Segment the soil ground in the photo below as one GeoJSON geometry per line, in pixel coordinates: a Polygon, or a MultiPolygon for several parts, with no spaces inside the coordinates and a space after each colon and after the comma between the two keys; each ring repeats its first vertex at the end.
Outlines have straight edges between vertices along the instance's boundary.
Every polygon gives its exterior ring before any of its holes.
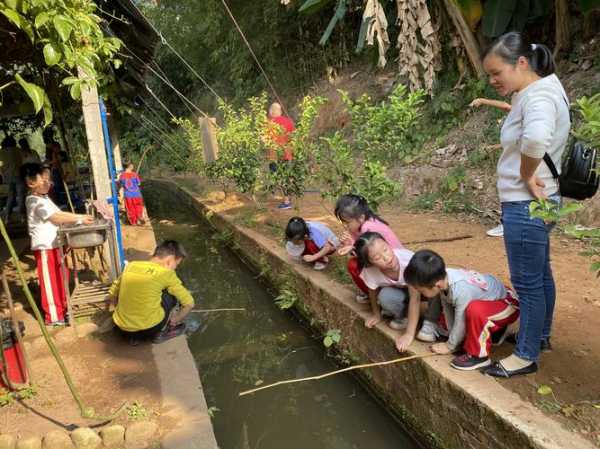
{"type": "MultiPolygon", "coordinates": [[[[65,363],[86,406],[91,407],[100,415],[109,415],[125,403],[139,405],[121,414],[114,422],[123,424],[132,419],[135,412],[145,410],[150,418],[159,420],[161,431],[168,430],[171,424],[160,418],[161,389],[150,345],[130,346],[112,332],[94,333],[87,337],[77,339],[71,328],[51,330],[65,363]]],[[[9,433],[20,436],[41,435],[51,430],[58,429],[72,430],[79,426],[98,427],[104,423],[82,419],[77,406],[71,395],[59,369],[41,336],[41,332],[28,308],[18,307],[17,317],[26,324],[25,346],[28,351],[31,375],[37,394],[32,398],[0,408],[0,433],[9,433]]],[[[133,248],[152,248],[154,244],[144,241],[152,237],[151,227],[137,228],[124,226],[124,241],[128,260],[150,257],[148,253],[133,248]]],[[[3,249],[0,261],[7,274],[13,295],[17,303],[25,303],[12,263],[6,261],[6,255],[3,249]]],[[[23,251],[20,260],[30,286],[37,291],[34,259],[29,251],[23,251]]],[[[14,241],[19,251],[25,250],[28,242],[25,238],[14,241]]],[[[0,313],[6,305],[3,295],[0,299],[0,313]]],[[[107,314],[96,321],[105,323],[107,314]]]]}
{"type": "MultiPolygon", "coordinates": [[[[558,292],[552,341],[554,350],[542,355],[538,374],[498,381],[505,387],[519,394],[522,398],[531,402],[571,430],[582,434],[600,446],[600,384],[596,381],[600,376],[600,297],[597,278],[589,269],[590,259],[580,254],[583,249],[580,243],[555,231],[552,238],[553,269],[558,292]],[[552,394],[541,396],[537,390],[542,384],[551,387],[552,394]]],[[[510,284],[503,239],[486,237],[485,232],[489,226],[478,219],[421,213],[408,213],[400,207],[384,208],[380,213],[389,223],[401,240],[412,250],[430,248],[442,254],[450,266],[465,267],[494,274],[510,284]]],[[[327,223],[337,233],[343,229],[331,212],[333,208],[316,193],[308,194],[295,204],[295,208],[288,211],[276,210],[276,199],[267,200],[260,208],[239,195],[233,194],[224,198],[223,192],[210,192],[206,196],[218,210],[233,217],[237,224],[253,228],[277,242],[283,239],[285,225],[291,216],[299,215],[306,219],[318,220],[327,223]]],[[[334,257],[326,272],[340,282],[350,282],[345,270],[345,258],[334,257]]],[[[192,177],[177,179],[184,186],[202,194],[211,190],[192,177]]],[[[494,349],[493,358],[501,357],[511,352],[512,345],[505,343],[502,347],[494,349]]]]}

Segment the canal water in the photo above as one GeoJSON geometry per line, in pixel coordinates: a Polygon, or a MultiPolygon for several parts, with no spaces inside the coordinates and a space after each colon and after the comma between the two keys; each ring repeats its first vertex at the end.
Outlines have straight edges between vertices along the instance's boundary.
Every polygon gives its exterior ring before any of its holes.
{"type": "Polygon", "coordinates": [[[226,308],[245,308],[245,312],[192,313],[197,329],[189,338],[189,343],[199,369],[217,440],[221,449],[415,449],[419,447],[401,428],[398,424],[361,386],[351,375],[343,374],[326,379],[278,387],[238,398],[239,391],[280,380],[315,375],[336,369],[336,365],[327,355],[321,339],[312,335],[292,314],[280,310],[274,303],[274,296],[249,268],[221,241],[193,211],[173,199],[172,195],[154,189],[147,194],[147,206],[155,222],[154,227],[157,240],[174,239],[183,243],[189,255],[178,270],[180,276],[193,294],[199,309],[226,308]]]}

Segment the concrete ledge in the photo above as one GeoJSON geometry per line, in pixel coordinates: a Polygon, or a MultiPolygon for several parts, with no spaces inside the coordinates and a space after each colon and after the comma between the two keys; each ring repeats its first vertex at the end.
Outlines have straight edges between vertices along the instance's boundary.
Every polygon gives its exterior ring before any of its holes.
{"type": "MultiPolygon", "coordinates": [[[[415,431],[435,446],[451,449],[478,448],[518,449],[533,448],[539,449],[594,448],[592,443],[571,432],[514,393],[504,388],[500,383],[477,372],[459,372],[449,367],[447,355],[369,370],[361,373],[375,393],[415,431]]],[[[147,183],[173,193],[179,200],[207,218],[215,229],[231,233],[235,248],[247,259],[264,272],[275,286],[285,286],[295,290],[299,299],[297,306],[301,312],[309,317],[316,328],[323,332],[329,329],[341,329],[342,336],[341,349],[349,358],[362,362],[387,360],[397,358],[398,354],[392,342],[395,332],[384,325],[379,325],[375,331],[365,328],[363,321],[366,312],[353,300],[351,291],[325,275],[298,264],[291,265],[283,247],[253,230],[234,224],[231,218],[216,212],[199,197],[170,181],[152,181],[147,183]]],[[[412,347],[417,354],[429,351],[425,344],[415,343],[412,347]]]]}
{"type": "MultiPolygon", "coordinates": [[[[198,371],[185,337],[181,336],[159,345],[152,345],[152,353],[157,368],[161,391],[161,417],[175,423],[174,428],[162,436],[161,449],[218,449],[211,422],[198,371]]],[[[128,235],[126,227],[124,233],[127,250],[135,249],[137,257],[145,258],[154,251],[156,243],[152,227],[146,226],[142,228],[136,227],[133,235],[128,235]]],[[[131,255],[130,260],[136,259],[136,255],[131,255]]]]}

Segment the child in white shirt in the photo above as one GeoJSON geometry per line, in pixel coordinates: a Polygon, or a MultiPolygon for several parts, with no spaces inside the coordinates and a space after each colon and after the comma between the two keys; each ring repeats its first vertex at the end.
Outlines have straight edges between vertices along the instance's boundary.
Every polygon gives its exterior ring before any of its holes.
{"type": "Polygon", "coordinates": [[[65,315],[67,310],[66,295],[60,257],[60,245],[58,234],[59,226],[63,224],[93,224],[93,216],[74,214],[61,211],[47,195],[51,186],[49,169],[37,163],[26,163],[21,169],[21,173],[30,193],[26,199],[26,207],[29,232],[31,239],[31,247],[36,258],[38,279],[41,291],[42,307],[44,311],[46,324],[55,325],[65,324],[65,315]]]}

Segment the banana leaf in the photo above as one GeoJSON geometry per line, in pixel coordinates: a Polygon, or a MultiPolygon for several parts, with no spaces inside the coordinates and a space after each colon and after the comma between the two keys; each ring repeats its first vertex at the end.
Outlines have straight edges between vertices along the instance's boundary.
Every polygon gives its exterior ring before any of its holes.
{"type": "Polygon", "coordinates": [[[580,7],[581,9],[584,14],[586,14],[590,12],[594,9],[596,9],[600,8],[600,0],[581,0],[579,1],[580,7]]]}
{"type": "Polygon", "coordinates": [[[553,11],[554,1],[552,0],[531,0],[530,4],[529,19],[531,21],[543,17],[547,16],[553,11]]]}
{"type": "Polygon", "coordinates": [[[361,52],[364,48],[367,36],[367,32],[369,27],[370,19],[371,18],[363,18],[360,29],[359,34],[357,45],[355,51],[357,54],[361,52]]]}
{"type": "Polygon", "coordinates": [[[530,15],[530,0],[520,0],[518,6],[514,11],[509,25],[506,31],[523,31],[530,15]]]}
{"type": "Polygon", "coordinates": [[[301,6],[298,11],[303,14],[310,15],[314,14],[318,12],[333,2],[333,0],[306,0],[301,6]]]}
{"type": "Polygon", "coordinates": [[[338,0],[337,6],[334,15],[329,23],[320,40],[319,43],[322,47],[326,44],[332,33],[336,25],[345,15],[347,11],[347,0],[338,0]]]}
{"type": "Polygon", "coordinates": [[[517,6],[517,0],[487,0],[484,5],[483,23],[482,24],[484,34],[488,37],[495,38],[506,32],[510,23],[517,6]]]}
{"type": "Polygon", "coordinates": [[[481,0],[454,0],[472,31],[476,31],[475,30],[482,17],[483,13],[483,9],[482,5],[481,0]]]}

